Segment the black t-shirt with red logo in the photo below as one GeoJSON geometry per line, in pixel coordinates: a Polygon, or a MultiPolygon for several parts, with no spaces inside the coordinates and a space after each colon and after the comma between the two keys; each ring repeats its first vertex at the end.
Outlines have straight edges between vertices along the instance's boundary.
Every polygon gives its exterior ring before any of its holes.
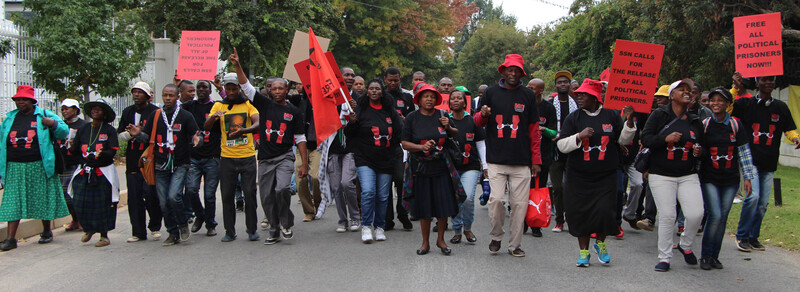
{"type": "MultiPolygon", "coordinates": [[[[555,108],[551,102],[543,101],[538,104],[539,121],[539,125],[555,131],[557,130],[557,120],[555,108]]],[[[554,156],[555,146],[553,140],[548,138],[542,137],[541,139],[540,146],[543,165],[548,165],[552,163],[554,156]]]]}
{"type": "Polygon", "coordinates": [[[7,145],[7,160],[10,162],[30,162],[42,160],[37,132],[37,119],[33,112],[29,114],[23,114],[18,112],[12,125],[8,136],[7,145]]]}
{"type": "MultiPolygon", "coordinates": [[[[409,155],[415,155],[420,158],[425,157],[436,157],[438,154],[438,159],[434,159],[430,160],[420,159],[420,161],[424,166],[424,173],[427,175],[438,175],[447,174],[448,170],[443,155],[446,155],[445,150],[445,143],[447,143],[447,132],[439,120],[443,115],[442,111],[437,110],[431,115],[424,115],[418,110],[411,113],[405,118],[401,140],[410,142],[421,145],[427,143],[428,140],[432,140],[436,143],[434,148],[427,152],[423,151],[410,153],[409,155]]],[[[450,118],[450,126],[454,125],[453,120],[450,118]]]]}
{"type": "Polygon", "coordinates": [[[594,133],[591,137],[583,139],[580,148],[572,152],[568,153],[567,166],[571,171],[575,171],[581,173],[601,173],[615,171],[619,167],[620,159],[618,140],[622,130],[623,124],[621,117],[613,110],[603,108],[597,116],[590,116],[583,110],[577,110],[567,116],[561,130],[561,137],[567,139],[571,136],[582,131],[588,127],[594,129],[594,133]]]}
{"type": "Polygon", "coordinates": [[[486,105],[491,108],[491,114],[486,125],[487,162],[506,165],[523,165],[530,166],[532,162],[532,153],[529,126],[539,126],[539,114],[534,92],[528,88],[523,86],[513,89],[504,88],[496,84],[489,87],[480,100],[479,109],[486,105]]]}
{"type": "MultiPolygon", "coordinates": [[[[66,171],[70,171],[74,170],[74,166],[82,163],[83,161],[80,153],[74,153],[70,151],[67,147],[66,141],[66,137],[65,140],[57,140],[58,145],[61,152],[64,157],[65,167],[66,165],[66,171]]],[[[77,131],[84,125],[88,123],[88,122],[82,119],[78,118],[72,122],[65,121],[69,129],[68,139],[69,138],[75,139],[77,131]]]]}
{"type": "MultiPolygon", "coordinates": [[[[197,125],[191,113],[185,110],[178,108],[174,108],[170,110],[162,109],[167,118],[166,122],[162,115],[159,115],[156,128],[155,140],[156,146],[154,152],[154,160],[157,169],[167,164],[170,154],[172,154],[172,165],[175,167],[190,163],[190,156],[194,134],[198,131],[197,125]],[[171,133],[175,145],[172,152],[169,148],[167,134],[167,123],[171,122],[173,118],[173,114],[176,109],[180,111],[171,126],[171,133]]],[[[148,135],[151,133],[155,116],[158,111],[155,111],[147,118],[147,122],[142,132],[148,135]]]]}
{"type": "Polygon", "coordinates": [[[756,98],[742,98],[735,100],[732,115],[740,119],[745,129],[743,130],[750,134],[748,139],[753,157],[753,162],[760,172],[772,172],[776,171],[778,162],[780,145],[783,132],[797,129],[795,123],[787,105],[782,101],[773,99],[768,107],[766,101],[756,98]]]}
{"type": "Polygon", "coordinates": [[[113,158],[119,148],[118,138],[115,128],[109,124],[103,124],[99,128],[89,123],[87,123],[77,131],[74,142],[76,147],[79,151],[77,154],[88,167],[101,167],[109,165],[113,163],[113,158]]]}
{"type": "Polygon", "coordinates": [[[651,149],[649,174],[654,174],[672,177],[679,177],[688,175],[697,172],[696,166],[697,160],[693,154],[693,146],[702,140],[703,132],[701,121],[694,114],[687,114],[683,118],[678,120],[661,133],[658,133],[676,117],[670,104],[660,107],[652,112],[641,134],[642,145],[651,149]],[[665,140],[667,136],[674,132],[678,132],[682,134],[681,139],[676,143],[667,143],[665,140]]]}
{"type": "Polygon", "coordinates": [[[708,122],[708,126],[704,130],[703,139],[701,143],[704,149],[704,153],[699,174],[702,183],[712,183],[716,185],[738,185],[739,181],[739,161],[738,146],[744,145],[748,143],[748,132],[739,120],[734,118],[729,119],[727,124],[715,121],[712,117],[708,122]],[[733,128],[737,129],[734,135],[733,128]],[[732,128],[732,123],[737,123],[732,128]]]}
{"type": "Polygon", "coordinates": [[[207,103],[202,103],[197,100],[193,100],[186,103],[181,104],[181,108],[191,113],[195,120],[200,131],[202,144],[200,147],[194,148],[193,147],[191,156],[192,158],[199,159],[214,157],[219,157],[221,150],[220,145],[221,135],[219,123],[219,120],[216,121],[211,131],[204,131],[204,124],[208,117],[215,102],[211,101],[207,103]]]}
{"type": "Polygon", "coordinates": [[[356,167],[367,166],[379,173],[390,174],[394,173],[395,161],[403,158],[395,155],[396,151],[400,146],[400,138],[403,127],[403,123],[398,115],[394,111],[391,115],[386,110],[374,108],[367,104],[364,109],[356,109],[357,115],[357,120],[349,122],[344,131],[348,139],[348,143],[353,147],[354,157],[356,167]]]}
{"type": "Polygon", "coordinates": [[[258,159],[261,160],[276,157],[290,151],[295,143],[294,139],[294,135],[305,134],[305,124],[304,117],[300,110],[287,100],[286,105],[279,105],[270,99],[257,92],[254,98],[253,104],[259,112],[259,140],[258,159]]]}
{"type": "Polygon", "coordinates": [[[459,162],[454,162],[458,171],[477,170],[482,170],[482,167],[479,154],[476,146],[476,142],[485,140],[485,130],[481,127],[476,126],[471,116],[466,116],[460,120],[450,118],[452,126],[458,129],[458,141],[463,152],[460,164],[459,162]]]}
{"type": "Polygon", "coordinates": [[[413,97],[411,94],[403,92],[399,89],[395,91],[387,91],[393,98],[394,103],[397,113],[404,117],[408,116],[412,112],[415,110],[415,106],[413,102],[413,97]]]}
{"type": "MultiPolygon", "coordinates": [[[[120,116],[120,119],[117,130],[118,134],[126,131],[126,127],[130,124],[141,126],[143,128],[146,126],[148,118],[153,116],[153,112],[159,108],[152,104],[148,103],[144,108],[140,110],[136,108],[136,105],[132,105],[125,108],[120,116]]],[[[135,139],[131,139],[128,143],[126,151],[126,173],[132,173],[139,172],[138,162],[145,149],[149,145],[148,141],[139,141],[135,139]]],[[[150,131],[145,134],[149,135],[150,131]]]]}

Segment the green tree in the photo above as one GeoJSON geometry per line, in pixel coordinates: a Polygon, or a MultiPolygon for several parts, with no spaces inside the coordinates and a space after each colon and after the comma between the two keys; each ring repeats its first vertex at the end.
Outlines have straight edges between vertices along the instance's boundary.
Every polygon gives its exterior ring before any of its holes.
{"type": "Polygon", "coordinates": [[[455,44],[453,49],[456,62],[457,62],[458,56],[466,43],[480,26],[482,24],[486,22],[498,22],[501,24],[515,27],[517,20],[515,16],[506,14],[501,6],[494,6],[493,0],[471,0],[467,3],[473,3],[479,10],[471,16],[469,22],[458,32],[456,44],[455,44]]]}
{"type": "Polygon", "coordinates": [[[63,97],[70,96],[81,98],[87,102],[90,92],[95,91],[104,96],[112,96],[126,93],[129,89],[129,80],[136,77],[144,67],[147,51],[152,44],[145,30],[135,24],[140,22],[138,10],[138,1],[110,0],[25,0],[23,6],[33,12],[34,17],[27,19],[21,18],[15,19],[25,27],[31,36],[28,44],[38,52],[31,60],[34,80],[38,85],[63,97]]]}
{"type": "Polygon", "coordinates": [[[484,23],[478,28],[470,39],[466,42],[458,60],[458,66],[461,73],[457,82],[475,91],[480,84],[495,84],[500,77],[497,67],[503,62],[505,55],[514,53],[521,54],[526,61],[524,70],[530,74],[532,68],[529,58],[526,58],[524,50],[527,40],[524,32],[518,30],[514,27],[494,21],[484,23]]]}

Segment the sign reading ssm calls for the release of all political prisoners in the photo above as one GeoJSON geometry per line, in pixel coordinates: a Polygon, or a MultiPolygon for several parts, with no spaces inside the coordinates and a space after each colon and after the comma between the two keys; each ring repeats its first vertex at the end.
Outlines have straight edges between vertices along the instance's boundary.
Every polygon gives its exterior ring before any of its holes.
{"type": "Polygon", "coordinates": [[[652,108],[653,96],[656,90],[664,49],[663,45],[644,43],[618,39],[615,44],[610,76],[604,106],[609,109],[621,109],[628,105],[632,105],[636,112],[649,113],[652,108]]]}

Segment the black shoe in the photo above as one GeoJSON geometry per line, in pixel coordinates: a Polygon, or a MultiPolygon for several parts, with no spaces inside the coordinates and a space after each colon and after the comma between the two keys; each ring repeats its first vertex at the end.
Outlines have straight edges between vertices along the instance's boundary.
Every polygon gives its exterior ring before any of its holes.
{"type": "Polygon", "coordinates": [[[217,234],[216,230],[215,232],[215,227],[209,227],[208,226],[206,235],[210,237],[212,236],[216,236],[217,234]]]}
{"type": "Polygon", "coordinates": [[[632,220],[624,219],[630,226],[632,229],[637,230],[641,230],[641,228],[637,226],[637,220],[632,220]]]}
{"type": "Polygon", "coordinates": [[[435,224],[432,228],[432,232],[438,232],[438,224],[435,224]]]}
{"type": "Polygon", "coordinates": [[[424,255],[428,253],[429,252],[429,248],[427,249],[418,249],[416,252],[417,255],[424,255]]]}
{"type": "Polygon", "coordinates": [[[477,240],[477,238],[473,235],[475,234],[470,231],[470,234],[472,234],[472,236],[468,236],[465,231],[465,234],[467,242],[472,243],[476,242],[477,240]]]}
{"type": "Polygon", "coordinates": [[[494,255],[495,255],[498,253],[501,246],[501,241],[497,241],[493,240],[490,242],[489,249],[490,253],[494,255]]]}
{"type": "Polygon", "coordinates": [[[711,264],[713,261],[713,259],[709,257],[702,257],[700,261],[700,268],[704,270],[711,270],[711,264]]]}
{"type": "Polygon", "coordinates": [[[509,249],[508,252],[509,254],[514,256],[517,257],[524,257],[525,255],[525,253],[521,248],[517,247],[517,248],[513,250],[509,249]]]}
{"type": "Polygon", "coordinates": [[[535,237],[542,237],[543,235],[540,227],[532,227],[531,230],[532,236],[535,237]]]}
{"type": "Polygon", "coordinates": [[[751,252],[752,248],[753,248],[748,240],[743,240],[737,239],[737,249],[744,252],[751,252]]]}
{"type": "Polygon", "coordinates": [[[442,254],[445,255],[450,255],[452,251],[449,247],[445,246],[446,247],[442,247],[437,244],[437,247],[439,247],[442,254]]]}
{"type": "Polygon", "coordinates": [[[171,246],[180,243],[181,240],[180,240],[179,236],[175,236],[171,235],[162,243],[162,246],[171,246]]]}
{"type": "Polygon", "coordinates": [[[690,265],[697,265],[697,259],[693,252],[687,253],[678,245],[677,249],[684,257],[686,263],[690,265]]]}
{"type": "Polygon", "coordinates": [[[711,258],[712,262],[711,263],[711,267],[715,269],[723,269],[723,265],[722,264],[719,260],[715,258],[711,258]]]}
{"type": "Polygon", "coordinates": [[[655,271],[660,272],[665,272],[669,270],[670,268],[670,263],[668,262],[659,262],[655,267],[655,271]]]}
{"type": "Polygon", "coordinates": [[[413,229],[413,225],[411,221],[407,218],[401,218],[400,221],[402,223],[404,232],[405,231],[410,231],[413,229]]]}
{"type": "Polygon", "coordinates": [[[0,244],[0,250],[3,251],[9,251],[9,250],[17,248],[17,240],[14,238],[8,238],[1,242],[0,244]]]}
{"type": "Polygon", "coordinates": [[[180,241],[188,241],[188,238],[189,240],[191,234],[189,231],[189,229],[188,224],[179,227],[179,234],[180,241]]]}
{"type": "Polygon", "coordinates": [[[460,234],[456,234],[451,238],[450,243],[457,244],[461,243],[462,237],[462,235],[460,234]]]}
{"type": "Polygon", "coordinates": [[[761,251],[765,251],[765,246],[760,243],[757,239],[751,239],[750,238],[749,243],[753,249],[761,251]]]}
{"type": "Polygon", "coordinates": [[[192,233],[196,233],[197,232],[202,228],[203,222],[202,220],[194,220],[196,221],[192,224],[191,231],[192,233]]]}
{"type": "Polygon", "coordinates": [[[236,201],[236,211],[239,212],[243,212],[244,210],[244,201],[242,200],[238,200],[240,201],[236,201]]]}
{"type": "Polygon", "coordinates": [[[387,221],[385,225],[384,231],[387,231],[394,230],[395,223],[392,221],[387,221]]]}
{"type": "Polygon", "coordinates": [[[48,230],[49,231],[42,232],[41,235],[40,239],[38,241],[39,244],[45,244],[49,243],[53,241],[53,235],[52,231],[48,230]]]}

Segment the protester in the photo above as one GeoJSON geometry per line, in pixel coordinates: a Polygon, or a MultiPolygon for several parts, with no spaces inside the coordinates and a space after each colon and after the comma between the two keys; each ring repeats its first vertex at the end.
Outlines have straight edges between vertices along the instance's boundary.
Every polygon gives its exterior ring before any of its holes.
{"type": "Polygon", "coordinates": [[[110,123],[115,120],[116,115],[111,106],[104,99],[84,103],[84,111],[90,114],[92,122],[85,125],[78,130],[71,148],[73,152],[81,154],[83,160],[81,167],[72,178],[70,193],[73,197],[74,206],[84,231],[81,242],[88,242],[95,233],[100,233],[100,238],[94,247],[101,247],[109,245],[108,231],[115,229],[117,206],[119,199],[119,181],[114,163],[114,157],[119,147],[116,130],[110,123]]]}
{"type": "Polygon", "coordinates": [[[43,230],[38,243],[43,244],[52,242],[51,220],[69,215],[69,213],[56,169],[56,156],[53,144],[55,140],[66,138],[69,132],[67,125],[54,113],[38,106],[33,87],[21,84],[12,98],[17,108],[8,113],[0,126],[0,135],[6,142],[0,144],[0,178],[5,184],[0,205],[0,221],[7,222],[7,237],[0,245],[0,250],[7,251],[17,247],[16,233],[21,219],[41,219],[43,230]]]}
{"type": "Polygon", "coordinates": [[[658,235],[659,263],[655,266],[656,271],[669,271],[676,217],[676,203],[680,203],[686,219],[686,231],[681,234],[680,242],[677,248],[682,253],[687,264],[696,265],[698,260],[691,249],[704,212],[699,180],[696,169],[697,158],[703,149],[698,143],[703,139],[702,125],[696,115],[687,112],[691,99],[690,93],[693,82],[689,79],[683,79],[670,84],[668,93],[671,101],[667,106],[662,106],[652,112],[641,134],[643,146],[650,148],[649,185],[658,210],[658,235]]]}
{"type": "MultiPolygon", "coordinates": [[[[341,67],[340,72],[344,81],[347,88],[353,88],[353,87],[355,80],[356,75],[353,69],[349,67],[341,67]]],[[[352,90],[350,91],[351,95],[352,95],[352,90]]]]}
{"type": "Polygon", "coordinates": [[[754,98],[740,98],[734,102],[732,115],[741,120],[745,130],[753,135],[748,135],[749,142],[753,157],[753,163],[756,168],[756,176],[751,180],[752,186],[752,194],[745,198],[736,234],[738,250],[747,252],[753,249],[764,251],[765,247],[758,241],[760,235],[761,225],[767,209],[775,171],[777,170],[778,160],[780,153],[780,133],[784,133],[787,139],[796,145],[795,149],[800,148],[800,138],[796,132],[796,125],[788,107],[783,101],[775,99],[771,96],[775,86],[775,76],[764,76],[756,78],[758,93],[754,98]]]}
{"type": "Polygon", "coordinates": [[[417,71],[412,74],[412,84],[416,84],[418,82],[426,82],[425,76],[424,72],[420,71],[417,71]]]}
{"type": "Polygon", "coordinates": [[[380,241],[387,240],[383,229],[387,226],[386,213],[391,190],[392,175],[395,171],[397,160],[401,159],[402,155],[398,156],[400,136],[402,132],[402,120],[395,108],[395,102],[378,78],[368,81],[366,94],[358,100],[354,115],[344,130],[347,138],[353,144],[355,163],[361,188],[361,210],[362,240],[365,244],[376,240],[380,241]],[[373,227],[376,232],[373,237],[373,227]]]}
{"type": "MultiPolygon", "coordinates": [[[[413,102],[413,97],[411,93],[403,92],[400,87],[400,72],[398,68],[390,67],[384,72],[383,79],[385,85],[386,91],[393,100],[395,109],[402,119],[415,110],[415,106],[413,102]]],[[[401,200],[398,199],[395,205],[391,194],[388,198],[388,205],[386,215],[386,226],[385,230],[394,230],[394,224],[395,211],[397,214],[397,218],[403,225],[403,229],[407,231],[412,229],[413,226],[407,215],[407,211],[403,208],[401,200]]],[[[392,173],[392,181],[395,186],[396,194],[402,194],[404,166],[404,159],[395,160],[394,170],[392,173]]],[[[405,157],[403,150],[399,146],[392,149],[395,151],[394,155],[398,157],[405,157]]]]}
{"type": "Polygon", "coordinates": [[[452,161],[459,175],[461,184],[465,191],[466,199],[460,206],[457,216],[453,218],[452,228],[456,232],[450,242],[456,244],[460,243],[462,238],[462,229],[468,243],[475,243],[477,239],[472,231],[472,224],[474,220],[474,196],[478,181],[483,173],[489,167],[486,163],[485,129],[476,126],[473,119],[466,110],[466,97],[464,92],[457,90],[450,95],[449,106],[451,111],[449,115],[452,126],[458,129],[458,140],[462,156],[452,161]]]}
{"type": "Polygon", "coordinates": [[[712,116],[713,115],[710,109],[703,105],[700,101],[702,90],[702,86],[695,81],[690,93],[692,100],[689,108],[689,112],[698,116],[701,121],[712,116]]]}
{"type": "Polygon", "coordinates": [[[352,86],[351,96],[355,99],[364,94],[365,90],[365,86],[364,82],[365,82],[364,78],[360,76],[356,76],[354,79],[353,88],[352,86]]]}
{"type": "Polygon", "coordinates": [[[541,171],[540,136],[538,129],[539,116],[534,92],[522,85],[520,78],[525,76],[522,57],[517,54],[509,54],[498,68],[503,77],[498,83],[488,88],[480,101],[481,113],[474,118],[477,126],[486,126],[487,136],[487,152],[488,174],[492,190],[489,202],[489,215],[491,220],[492,230],[490,234],[492,239],[489,248],[490,254],[498,254],[504,233],[503,227],[506,215],[505,204],[505,194],[508,189],[511,211],[509,228],[511,233],[508,251],[513,256],[522,257],[526,254],[520,247],[526,211],[531,177],[537,177],[541,171]]]}
{"type": "MultiPolygon", "coordinates": [[[[332,138],[328,138],[330,144],[327,148],[327,162],[325,170],[329,181],[330,192],[335,202],[339,218],[336,231],[340,233],[346,232],[348,229],[353,232],[358,231],[361,227],[360,222],[361,218],[358,199],[358,194],[356,184],[357,177],[354,156],[353,152],[354,146],[344,134],[344,129],[339,129],[332,138]]],[[[349,99],[349,108],[343,105],[338,106],[341,121],[344,126],[348,124],[351,117],[352,109],[356,108],[357,104],[354,99],[349,99]]]]}
{"type": "MultiPolygon", "coordinates": [[[[636,209],[637,214],[642,211],[641,219],[636,222],[636,227],[647,231],[651,231],[655,230],[655,226],[657,210],[651,189],[649,185],[649,181],[647,177],[647,173],[643,173],[643,190],[645,194],[644,202],[638,204],[643,204],[643,210],[636,209]]],[[[670,101],[669,96],[669,85],[662,85],[654,95],[654,99],[651,112],[662,106],[668,105],[670,101]]],[[[639,136],[641,139],[641,132],[644,128],[643,126],[640,131],[639,136]]]]}
{"type": "Polygon", "coordinates": [[[438,84],[436,89],[441,93],[439,94],[447,94],[449,95],[454,89],[454,85],[452,80],[448,77],[444,77],[440,79],[439,84],[438,84]]]}
{"type": "MultiPolygon", "coordinates": [[[[301,159],[302,152],[298,151],[294,160],[295,173],[300,173],[302,167],[307,167],[306,172],[307,176],[296,176],[297,194],[300,200],[305,216],[302,220],[304,222],[309,222],[313,220],[321,207],[322,197],[319,180],[320,162],[322,155],[317,148],[317,137],[315,128],[313,108],[310,100],[307,95],[300,92],[300,94],[294,94],[283,97],[297,108],[299,115],[298,117],[302,117],[303,134],[306,141],[305,146],[307,150],[307,154],[305,159],[301,159]]],[[[280,122],[277,120],[272,123],[279,126],[280,122]]],[[[273,87],[278,83],[273,82],[273,87]]],[[[276,95],[272,93],[274,100],[276,95]]],[[[278,79],[275,81],[280,81],[283,79],[278,79]]],[[[286,121],[285,117],[282,121],[286,121]]]]}
{"type": "Polygon", "coordinates": [[[79,103],[76,99],[67,98],[62,101],[61,108],[62,118],[69,128],[69,133],[65,140],[57,140],[61,153],[64,158],[64,170],[59,174],[65,198],[72,220],[66,227],[65,231],[83,230],[77,218],[71,198],[68,194],[69,192],[68,187],[75,170],[82,162],[82,158],[80,153],[70,151],[75,135],[80,127],[88,123],[79,117],[81,112],[79,103]]]}
{"type": "Polygon", "coordinates": [[[444,238],[448,217],[456,216],[459,211],[459,203],[463,201],[464,191],[454,163],[445,151],[446,144],[449,137],[458,138],[458,130],[451,126],[452,122],[443,111],[433,108],[442,102],[442,97],[431,85],[425,85],[414,95],[414,103],[420,107],[417,111],[410,113],[404,121],[402,136],[402,145],[409,153],[409,169],[406,178],[406,193],[403,199],[412,203],[408,206],[414,218],[420,219],[420,226],[422,237],[422,246],[415,252],[419,255],[427,254],[430,248],[429,240],[431,220],[437,217],[438,233],[436,245],[444,255],[450,255],[452,251],[447,245],[444,238]]]}
{"type": "MultiPolygon", "coordinates": [[[[535,94],[539,115],[539,129],[542,134],[542,138],[540,144],[540,151],[542,158],[542,170],[537,179],[532,179],[531,187],[537,187],[537,180],[539,188],[547,186],[550,166],[553,162],[554,151],[556,151],[553,140],[557,135],[557,122],[555,109],[551,102],[544,102],[543,95],[545,84],[543,80],[536,78],[530,81],[527,85],[535,94]]],[[[541,227],[531,227],[533,237],[542,237],[541,227]]],[[[528,227],[526,223],[525,227],[528,227]]]]}
{"type": "Polygon", "coordinates": [[[706,271],[712,268],[722,269],[722,265],[719,261],[719,254],[724,236],[727,219],[735,195],[739,186],[739,172],[740,168],[744,180],[743,184],[745,193],[750,194],[752,190],[751,180],[755,177],[755,171],[749,146],[748,133],[740,120],[731,117],[726,111],[733,98],[730,92],[721,87],[710,93],[709,103],[713,116],[702,121],[704,133],[702,144],[707,151],[703,156],[700,171],[700,178],[704,202],[704,208],[708,217],[705,226],[705,233],[702,240],[702,254],[699,266],[706,271]]]}
{"type": "Polygon", "coordinates": [[[478,88],[478,94],[472,101],[472,105],[470,111],[471,111],[470,115],[476,115],[480,112],[480,108],[478,108],[478,105],[482,96],[484,95],[485,91],[488,87],[489,86],[485,84],[481,84],[478,88]]]}
{"type": "Polygon", "coordinates": [[[569,95],[572,99],[576,98],[575,90],[576,90],[579,88],[580,84],[578,81],[579,80],[572,80],[570,83],[568,96],[569,95]]]}
{"type": "Polygon", "coordinates": [[[703,91],[700,96],[699,101],[700,104],[705,107],[710,108],[710,99],[709,97],[711,92],[709,91],[703,91]]]}
{"type": "Polygon", "coordinates": [[[578,105],[581,110],[574,112],[567,117],[562,128],[562,138],[558,143],[559,150],[568,155],[566,173],[564,200],[570,234],[578,238],[579,249],[578,267],[588,267],[590,258],[589,245],[591,234],[596,234],[596,241],[593,246],[601,263],[608,264],[611,260],[605,241],[607,235],[615,235],[620,232],[616,221],[617,183],[617,173],[620,161],[620,146],[630,143],[637,129],[632,117],[633,109],[629,104],[623,111],[628,118],[624,124],[619,114],[612,110],[603,108],[602,90],[603,86],[600,81],[585,79],[576,91],[578,105]]]}
{"type": "Polygon", "coordinates": [[[139,159],[150,141],[136,141],[127,129],[131,125],[143,128],[147,123],[146,118],[159,108],[151,103],[153,93],[149,85],[145,82],[140,81],[135,84],[131,90],[132,97],[134,104],[125,108],[122,113],[117,130],[119,142],[127,142],[128,144],[125,154],[126,168],[127,198],[128,209],[132,230],[132,235],[126,242],[136,242],[147,239],[147,228],[151,231],[150,236],[155,240],[161,240],[162,213],[155,185],[148,185],[144,179],[138,166],[139,159]],[[149,217],[149,223],[145,229],[146,213],[149,217]]]}
{"type": "Polygon", "coordinates": [[[196,92],[198,98],[182,104],[180,107],[192,114],[197,125],[201,130],[201,146],[192,150],[189,169],[186,180],[186,197],[190,201],[196,217],[191,228],[192,233],[198,232],[205,222],[207,236],[215,236],[217,223],[215,219],[216,215],[216,193],[219,182],[220,154],[220,129],[217,121],[210,131],[206,131],[203,127],[210,112],[215,103],[210,97],[212,84],[208,81],[202,80],[197,83],[196,92]],[[203,201],[199,197],[201,179],[203,183],[203,201]]]}
{"type": "MultiPolygon", "coordinates": [[[[552,101],[556,114],[558,135],[555,140],[556,143],[562,136],[560,133],[567,116],[578,109],[577,104],[570,93],[572,86],[572,75],[569,71],[563,70],[555,73],[554,80],[557,96],[552,101]]],[[[564,216],[563,197],[564,189],[563,178],[566,166],[566,154],[556,150],[554,160],[551,166],[549,175],[552,183],[551,200],[555,213],[555,225],[552,230],[554,232],[560,232],[563,230],[565,221],[564,216]]]]}

